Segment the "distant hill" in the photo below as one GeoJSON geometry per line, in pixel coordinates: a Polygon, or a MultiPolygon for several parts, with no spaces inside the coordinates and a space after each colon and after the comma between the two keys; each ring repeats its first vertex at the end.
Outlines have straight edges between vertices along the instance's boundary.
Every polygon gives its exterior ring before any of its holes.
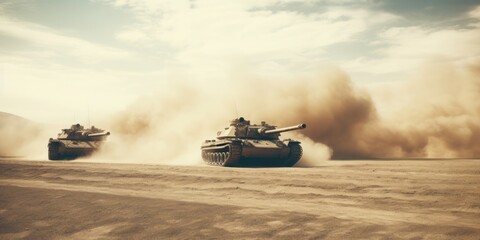
{"type": "Polygon", "coordinates": [[[10,113],[2,112],[0,110],[0,123],[8,123],[15,122],[32,123],[32,121],[27,119],[20,116],[15,115],[10,113]]]}
{"type": "Polygon", "coordinates": [[[41,133],[42,129],[41,125],[25,118],[9,113],[4,112],[0,112],[0,139],[2,139],[0,142],[0,156],[4,157],[23,156],[29,153],[29,147],[38,137],[41,133]]]}

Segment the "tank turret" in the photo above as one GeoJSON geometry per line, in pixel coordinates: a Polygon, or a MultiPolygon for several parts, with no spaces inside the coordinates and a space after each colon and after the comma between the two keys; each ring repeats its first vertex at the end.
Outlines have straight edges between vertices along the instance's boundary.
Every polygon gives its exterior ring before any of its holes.
{"type": "Polygon", "coordinates": [[[93,126],[90,128],[86,128],[79,124],[73,124],[70,128],[64,129],[59,133],[57,139],[50,138],[48,145],[49,157],[50,160],[54,160],[73,159],[83,156],[89,155],[98,150],[102,146],[110,132],[108,132],[93,126]]]}
{"type": "Polygon", "coordinates": [[[202,157],[206,163],[213,165],[232,166],[292,166],[301,159],[302,151],[300,142],[289,139],[285,140],[280,140],[279,138],[282,132],[297,130],[306,128],[306,124],[301,124],[293,126],[281,128],[276,128],[276,126],[267,124],[265,121],[260,124],[251,124],[250,121],[241,117],[231,121],[230,125],[222,130],[217,132],[217,140],[206,140],[202,146],[202,157]]]}

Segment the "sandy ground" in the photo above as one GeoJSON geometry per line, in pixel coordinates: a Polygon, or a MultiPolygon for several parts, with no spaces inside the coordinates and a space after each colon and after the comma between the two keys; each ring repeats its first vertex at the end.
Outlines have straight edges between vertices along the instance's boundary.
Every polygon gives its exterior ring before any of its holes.
{"type": "Polygon", "coordinates": [[[205,166],[169,166],[87,163],[79,161],[59,162],[7,160],[0,160],[0,239],[223,239],[397,239],[480,239],[480,160],[367,161],[351,161],[329,162],[327,166],[311,168],[225,168],[205,166]]]}

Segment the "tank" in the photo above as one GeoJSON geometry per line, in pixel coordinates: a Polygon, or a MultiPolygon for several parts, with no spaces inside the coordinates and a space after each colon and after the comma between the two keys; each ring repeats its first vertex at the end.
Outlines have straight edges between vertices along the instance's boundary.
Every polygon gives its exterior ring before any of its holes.
{"type": "Polygon", "coordinates": [[[69,160],[77,158],[82,156],[86,156],[91,154],[99,149],[103,144],[110,133],[95,127],[87,128],[85,129],[81,124],[76,124],[67,129],[63,129],[56,139],[50,138],[48,145],[48,158],[51,160],[69,160]]]}
{"type": "Polygon", "coordinates": [[[217,132],[217,138],[213,140],[205,140],[201,147],[202,157],[206,164],[229,167],[257,166],[268,167],[292,167],[301,159],[303,151],[299,141],[289,139],[279,140],[280,134],[283,132],[307,128],[305,124],[301,124],[283,128],[277,128],[264,122],[259,125],[254,125],[242,117],[230,121],[230,126],[222,130],[217,132]]]}

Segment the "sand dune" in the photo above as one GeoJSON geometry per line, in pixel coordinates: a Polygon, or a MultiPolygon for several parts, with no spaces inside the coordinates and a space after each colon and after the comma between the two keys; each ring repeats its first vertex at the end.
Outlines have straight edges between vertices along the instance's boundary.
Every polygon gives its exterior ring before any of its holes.
{"type": "Polygon", "coordinates": [[[309,168],[226,168],[202,166],[168,166],[86,163],[78,161],[70,162],[51,162],[0,160],[0,238],[5,239],[97,239],[169,238],[182,239],[268,238],[283,239],[299,238],[304,239],[350,239],[354,238],[377,239],[391,238],[460,239],[477,239],[480,234],[480,160],[360,161],[331,162],[328,166],[309,168]]]}

